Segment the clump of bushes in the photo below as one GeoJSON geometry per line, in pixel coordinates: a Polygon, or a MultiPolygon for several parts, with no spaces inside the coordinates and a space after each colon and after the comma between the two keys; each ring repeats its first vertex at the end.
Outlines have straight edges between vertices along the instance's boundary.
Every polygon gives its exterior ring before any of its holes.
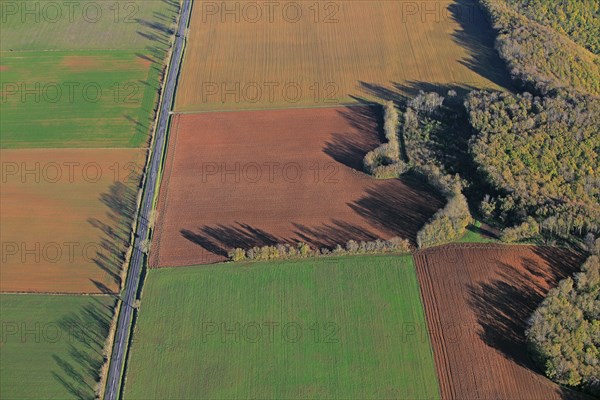
{"type": "Polygon", "coordinates": [[[525,221],[518,225],[513,227],[504,229],[501,239],[505,242],[510,243],[533,238],[538,236],[540,232],[540,227],[536,220],[533,217],[529,216],[525,221]]]}
{"type": "Polygon", "coordinates": [[[392,101],[387,101],[384,106],[384,131],[387,142],[381,145],[368,153],[364,158],[363,163],[365,171],[371,175],[379,179],[388,179],[398,177],[407,170],[406,164],[401,160],[400,151],[400,145],[398,133],[400,122],[398,111],[392,101]]]}
{"type": "Polygon", "coordinates": [[[254,247],[246,250],[239,248],[235,248],[228,253],[230,261],[243,261],[247,260],[254,261],[280,260],[330,256],[388,253],[395,252],[410,252],[412,249],[409,241],[405,239],[395,237],[388,240],[362,241],[358,241],[350,240],[343,246],[339,244],[332,248],[326,248],[316,249],[304,242],[300,242],[295,245],[289,244],[280,244],[268,246],[254,247]]]}
{"type": "MultiPolygon", "coordinates": [[[[433,114],[437,109],[441,107],[444,101],[444,97],[435,92],[426,92],[420,91],[419,95],[416,96],[408,102],[408,107],[415,111],[429,116],[433,114]]],[[[456,94],[454,91],[454,95],[456,94]]]]}
{"type": "Polygon", "coordinates": [[[465,196],[460,191],[452,194],[445,207],[437,212],[432,218],[417,234],[417,243],[420,248],[424,248],[443,244],[460,238],[465,234],[467,226],[473,222],[465,196]]]}

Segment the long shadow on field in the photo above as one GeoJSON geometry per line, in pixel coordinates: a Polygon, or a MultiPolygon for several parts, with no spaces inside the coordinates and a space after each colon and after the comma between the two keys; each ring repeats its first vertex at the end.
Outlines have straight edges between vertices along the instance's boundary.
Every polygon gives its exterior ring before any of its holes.
{"type": "Polygon", "coordinates": [[[469,57],[459,62],[464,65],[476,73],[503,88],[510,89],[514,88],[512,81],[505,63],[500,57],[498,53],[495,49],[495,41],[496,35],[493,30],[492,25],[485,13],[477,1],[469,0],[455,0],[449,5],[448,10],[452,19],[459,24],[460,29],[453,34],[453,40],[462,47],[468,51],[469,57]]]}
{"type": "Polygon", "coordinates": [[[406,175],[399,179],[387,180],[375,188],[366,188],[366,195],[354,202],[348,204],[352,209],[376,227],[393,235],[408,239],[415,243],[416,235],[419,230],[433,215],[436,211],[444,205],[444,199],[435,193],[430,187],[423,184],[422,180],[410,175],[406,175]]]}
{"type": "Polygon", "coordinates": [[[282,242],[280,239],[270,233],[246,224],[236,223],[238,225],[232,226],[219,225],[215,226],[206,226],[199,228],[197,233],[185,229],[181,231],[182,236],[205,249],[206,251],[222,256],[227,256],[229,250],[237,248],[248,249],[257,246],[274,245],[282,242]]]}
{"type": "Polygon", "coordinates": [[[333,139],[325,144],[323,152],[339,163],[343,164],[350,168],[357,170],[362,171],[363,167],[363,159],[367,152],[375,148],[380,144],[384,137],[383,130],[383,116],[381,107],[375,106],[368,106],[360,107],[348,107],[337,112],[358,132],[337,132],[333,133],[333,139]]]}
{"type": "Polygon", "coordinates": [[[330,250],[334,248],[338,245],[344,246],[348,240],[363,241],[371,241],[382,238],[363,227],[354,225],[343,221],[334,220],[330,223],[315,227],[310,227],[302,224],[292,223],[295,228],[294,232],[300,240],[310,245],[315,249],[326,248],[330,250]]]}
{"type": "MultiPolygon", "coordinates": [[[[549,289],[556,286],[559,280],[575,272],[582,261],[581,255],[565,249],[547,248],[536,248],[535,252],[542,257],[547,265],[543,265],[533,259],[525,258],[518,261],[526,270],[504,263],[489,266],[497,269],[497,278],[490,282],[468,286],[470,308],[474,310],[480,329],[479,335],[487,345],[501,352],[504,356],[522,366],[538,373],[539,370],[528,355],[525,334],[528,320],[535,309],[543,299],[549,289]]],[[[565,391],[566,398],[573,398],[573,392],[565,391]]]]}
{"type": "MultiPolygon", "coordinates": [[[[137,187],[132,184],[127,185],[121,182],[115,182],[110,187],[108,192],[101,194],[100,199],[102,203],[108,207],[107,219],[103,221],[93,218],[88,219],[88,223],[102,232],[102,236],[99,242],[86,244],[90,252],[95,249],[95,254],[86,254],[96,265],[110,277],[117,287],[120,282],[120,272],[125,259],[126,251],[129,245],[133,219],[136,211],[137,187]]],[[[94,282],[103,293],[107,293],[107,287],[98,282],[94,282]]],[[[139,182],[140,176],[131,177],[131,179],[139,182]]]]}
{"type": "Polygon", "coordinates": [[[67,353],[53,354],[52,356],[57,368],[50,373],[74,397],[80,399],[94,399],[100,376],[101,368],[105,361],[105,356],[103,352],[105,341],[108,335],[110,323],[114,310],[114,305],[109,307],[102,303],[97,298],[91,297],[92,302],[87,304],[80,309],[72,312],[58,322],[57,332],[46,335],[45,339],[53,343],[57,341],[66,342],[67,353]]]}
{"type": "Polygon", "coordinates": [[[147,20],[146,19],[136,18],[135,21],[139,27],[137,34],[148,40],[150,44],[146,46],[143,53],[137,53],[138,57],[151,61],[162,66],[165,55],[171,43],[172,36],[175,32],[176,26],[177,16],[180,10],[180,5],[178,1],[174,0],[162,0],[170,7],[164,12],[154,12],[152,18],[147,20]]]}
{"type": "MultiPolygon", "coordinates": [[[[396,82],[391,82],[389,87],[378,84],[361,81],[360,86],[361,90],[365,95],[387,101],[392,101],[402,107],[406,106],[406,102],[416,96],[421,92],[434,92],[446,98],[445,105],[454,107],[461,106],[465,97],[470,91],[477,90],[477,87],[469,83],[463,83],[441,84],[412,80],[414,81],[396,82]],[[456,92],[456,96],[452,99],[448,94],[450,90],[456,92]]],[[[354,97],[357,99],[365,100],[359,97],[354,97]]]]}
{"type": "MultiPolygon", "coordinates": [[[[139,80],[138,83],[142,86],[136,86],[136,92],[129,92],[127,87],[124,88],[124,96],[137,94],[139,92],[147,96],[154,96],[156,92],[160,92],[160,82],[164,76],[165,68],[165,58],[172,42],[172,38],[175,31],[177,18],[180,6],[178,1],[174,0],[163,0],[161,1],[169,6],[164,13],[155,11],[150,19],[135,18],[135,22],[138,26],[137,34],[146,39],[147,43],[143,51],[135,52],[136,56],[144,62],[150,62],[150,69],[147,80],[139,80]],[[147,86],[151,90],[146,90],[147,86]]],[[[141,109],[137,116],[125,115],[124,117],[135,126],[136,134],[145,138],[149,137],[151,126],[157,111],[158,103],[154,102],[152,110],[148,109],[141,109]]],[[[147,105],[147,101],[143,101],[141,105],[147,105]]]]}

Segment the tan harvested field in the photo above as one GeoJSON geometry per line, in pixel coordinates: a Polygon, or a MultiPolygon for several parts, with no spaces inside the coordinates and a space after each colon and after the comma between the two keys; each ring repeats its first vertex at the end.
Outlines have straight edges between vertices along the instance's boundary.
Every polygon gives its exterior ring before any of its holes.
{"type": "Polygon", "coordinates": [[[356,96],[371,100],[411,94],[420,89],[445,91],[449,88],[497,88],[510,84],[502,64],[493,49],[494,36],[488,23],[474,1],[423,1],[345,0],[332,2],[280,1],[270,7],[266,3],[250,1],[222,2],[201,2],[194,5],[189,37],[175,109],[182,111],[253,109],[327,105],[353,103],[356,96]]]}
{"type": "Polygon", "coordinates": [[[176,266],[223,261],[228,250],[236,247],[247,248],[254,246],[301,240],[319,247],[345,243],[348,239],[367,240],[397,236],[413,239],[419,229],[444,202],[414,179],[377,181],[360,172],[364,154],[378,145],[377,127],[381,124],[373,109],[365,107],[252,111],[177,115],[174,119],[159,202],[157,228],[152,245],[151,266],[176,266]]]}
{"type": "Polygon", "coordinates": [[[508,246],[484,244],[455,244],[417,252],[415,259],[436,362],[442,399],[573,399],[586,397],[560,387],[543,376],[535,367],[528,355],[524,335],[526,321],[550,288],[554,287],[560,279],[575,272],[582,261],[582,257],[567,250],[526,246],[508,246]]]}
{"type": "Polygon", "coordinates": [[[0,269],[0,290],[4,292],[33,292],[98,293],[117,290],[123,255],[129,241],[129,229],[135,206],[140,168],[144,166],[145,151],[133,149],[29,149],[25,150],[1,150],[2,166],[2,188],[0,199],[2,250],[2,263],[0,269]]]}

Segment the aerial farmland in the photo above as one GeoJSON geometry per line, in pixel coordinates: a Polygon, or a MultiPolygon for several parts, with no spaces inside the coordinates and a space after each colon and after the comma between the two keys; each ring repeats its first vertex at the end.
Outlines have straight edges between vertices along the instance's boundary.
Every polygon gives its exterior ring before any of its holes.
{"type": "Polygon", "coordinates": [[[0,239],[0,398],[7,399],[447,399],[590,399],[600,396],[600,343],[597,339],[600,253],[600,162],[599,51],[593,32],[600,32],[597,6],[580,1],[464,0],[201,1],[197,0],[7,0],[0,2],[0,239]]]}
{"type": "Polygon", "coordinates": [[[268,6],[249,1],[232,3],[228,8],[227,3],[206,2],[194,8],[190,28],[190,43],[183,66],[181,87],[177,95],[176,110],[183,111],[250,109],[328,106],[339,104],[355,103],[362,98],[374,100],[388,97],[391,93],[406,94],[422,85],[455,85],[459,87],[496,88],[507,83],[502,68],[496,68],[496,56],[493,50],[493,35],[480,9],[472,2],[437,1],[422,3],[401,1],[282,2],[268,6]],[[484,65],[490,65],[484,75],[477,68],[484,65]],[[469,47],[461,41],[469,41],[469,47]]]}
{"type": "Polygon", "coordinates": [[[67,4],[45,1],[2,2],[0,80],[2,91],[0,138],[2,169],[1,211],[2,265],[0,270],[2,322],[1,398],[92,398],[101,394],[111,320],[118,304],[114,295],[120,291],[142,179],[151,138],[163,69],[178,4],[161,1],[115,2],[75,2],[67,4]]]}

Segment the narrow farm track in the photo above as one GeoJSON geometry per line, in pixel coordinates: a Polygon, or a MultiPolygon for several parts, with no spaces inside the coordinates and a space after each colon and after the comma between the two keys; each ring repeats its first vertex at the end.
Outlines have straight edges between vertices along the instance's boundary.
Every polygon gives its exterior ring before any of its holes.
{"type": "Polygon", "coordinates": [[[582,260],[580,255],[564,249],[547,248],[528,246],[506,246],[495,244],[453,244],[420,251],[415,254],[415,261],[438,373],[442,399],[587,399],[588,397],[556,385],[541,374],[528,355],[524,335],[526,320],[545,295],[559,280],[576,271],[582,260]]]}
{"type": "Polygon", "coordinates": [[[133,315],[133,304],[135,300],[139,284],[142,265],[145,259],[143,251],[143,243],[148,237],[148,222],[153,206],[155,191],[166,140],[166,132],[173,100],[185,42],[185,34],[188,24],[191,7],[191,0],[184,0],[182,7],[169,68],[164,84],[164,95],[159,108],[158,120],[151,157],[150,163],[146,172],[146,179],[132,255],[124,292],[122,297],[123,301],[118,320],[113,349],[110,362],[108,381],[104,399],[113,400],[117,398],[119,393],[133,315]]]}

